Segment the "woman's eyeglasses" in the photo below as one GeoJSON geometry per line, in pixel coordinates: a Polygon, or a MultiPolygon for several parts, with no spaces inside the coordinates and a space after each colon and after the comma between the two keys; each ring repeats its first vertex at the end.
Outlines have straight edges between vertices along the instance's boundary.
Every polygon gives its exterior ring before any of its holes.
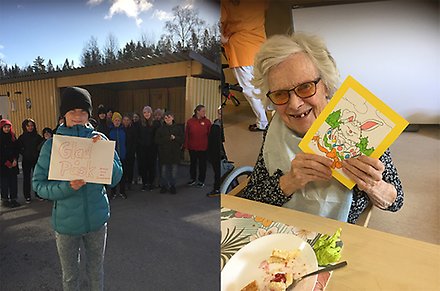
{"type": "Polygon", "coordinates": [[[270,91],[265,95],[276,105],[284,105],[289,101],[292,90],[298,97],[303,99],[311,97],[316,94],[316,85],[320,82],[321,78],[320,77],[316,80],[300,84],[292,89],[284,90],[278,90],[271,92],[270,91]]]}

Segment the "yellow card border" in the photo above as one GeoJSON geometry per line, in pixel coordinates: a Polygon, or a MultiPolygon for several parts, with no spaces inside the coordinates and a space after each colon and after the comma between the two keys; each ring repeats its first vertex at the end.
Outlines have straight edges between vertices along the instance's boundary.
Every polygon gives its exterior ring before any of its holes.
{"type": "MultiPolygon", "coordinates": [[[[299,148],[306,153],[312,153],[316,154],[308,145],[311,141],[313,137],[339,102],[345,95],[349,88],[354,90],[389,119],[394,122],[395,125],[389,133],[375,149],[373,153],[370,156],[374,158],[379,158],[385,151],[397,138],[407,126],[410,123],[402,117],[388,106],[371,92],[357,81],[353,77],[349,75],[341,85],[327,105],[320,114],[299,144],[299,148]]],[[[347,178],[332,168],[332,175],[349,189],[352,189],[355,184],[352,180],[347,178]]]]}

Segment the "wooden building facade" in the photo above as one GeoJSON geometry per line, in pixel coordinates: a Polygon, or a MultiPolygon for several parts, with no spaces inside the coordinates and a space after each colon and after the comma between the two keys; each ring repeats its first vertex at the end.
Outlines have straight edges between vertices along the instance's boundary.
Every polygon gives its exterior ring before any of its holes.
{"type": "Polygon", "coordinates": [[[154,109],[159,108],[170,110],[175,114],[176,123],[183,123],[192,116],[194,107],[200,104],[205,104],[207,111],[207,117],[213,120],[217,117],[217,108],[221,105],[220,87],[220,67],[198,54],[191,52],[186,52],[160,56],[147,56],[139,60],[92,67],[79,68],[67,71],[41,74],[0,80],[0,96],[7,97],[7,110],[2,107],[3,117],[10,119],[17,130],[17,135],[21,134],[21,122],[26,118],[31,117],[37,122],[39,132],[44,127],[55,127],[58,120],[60,96],[63,89],[70,86],[77,86],[85,88],[91,93],[93,106],[93,117],[97,119],[97,108],[100,103],[116,111],[123,113],[142,113],[142,109],[146,104],[154,109]]]}

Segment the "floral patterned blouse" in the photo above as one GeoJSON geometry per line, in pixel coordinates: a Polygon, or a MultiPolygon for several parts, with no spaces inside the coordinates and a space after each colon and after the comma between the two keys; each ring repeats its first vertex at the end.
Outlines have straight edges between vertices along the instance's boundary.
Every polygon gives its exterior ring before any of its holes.
{"type": "MultiPolygon", "coordinates": [[[[264,143],[267,131],[263,135],[263,143],[256,164],[246,187],[240,196],[244,198],[274,205],[281,206],[291,199],[289,197],[285,196],[280,188],[279,183],[280,177],[284,175],[282,171],[279,169],[272,175],[270,175],[264,161],[263,154],[264,143]]],[[[397,191],[397,196],[395,200],[386,210],[394,212],[399,210],[402,207],[404,199],[404,195],[399,177],[396,169],[392,161],[389,149],[388,148],[379,159],[385,166],[385,169],[382,175],[382,179],[386,182],[394,185],[397,191]]],[[[353,190],[353,198],[348,218],[348,223],[355,223],[359,216],[367,207],[370,202],[368,195],[363,191],[354,186],[353,190]]]]}

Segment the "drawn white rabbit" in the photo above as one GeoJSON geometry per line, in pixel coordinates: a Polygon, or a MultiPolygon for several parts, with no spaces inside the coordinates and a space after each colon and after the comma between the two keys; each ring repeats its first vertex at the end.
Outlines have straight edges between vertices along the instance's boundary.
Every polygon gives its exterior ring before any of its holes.
{"type": "Polygon", "coordinates": [[[342,166],[340,162],[342,160],[354,157],[361,155],[361,150],[359,146],[363,137],[362,133],[365,131],[371,131],[384,124],[382,122],[374,119],[369,119],[362,122],[362,123],[357,120],[356,113],[347,109],[344,109],[338,120],[338,126],[334,128],[329,128],[322,138],[316,136],[312,139],[317,143],[318,149],[322,152],[326,153],[326,156],[334,160],[332,168],[339,168],[342,166]]]}

